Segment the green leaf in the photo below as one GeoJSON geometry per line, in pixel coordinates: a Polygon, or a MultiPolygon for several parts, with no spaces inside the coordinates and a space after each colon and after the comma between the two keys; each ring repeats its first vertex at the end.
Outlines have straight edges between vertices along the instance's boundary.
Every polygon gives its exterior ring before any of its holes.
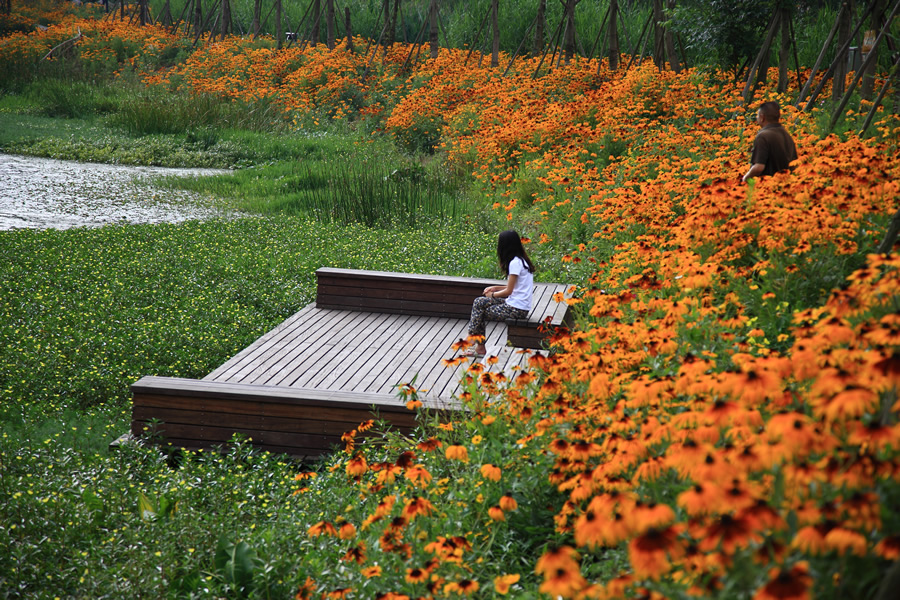
{"type": "Polygon", "coordinates": [[[142,492],[138,492],[138,511],[142,520],[147,521],[153,521],[156,517],[156,508],[152,500],[147,495],[142,492]]]}

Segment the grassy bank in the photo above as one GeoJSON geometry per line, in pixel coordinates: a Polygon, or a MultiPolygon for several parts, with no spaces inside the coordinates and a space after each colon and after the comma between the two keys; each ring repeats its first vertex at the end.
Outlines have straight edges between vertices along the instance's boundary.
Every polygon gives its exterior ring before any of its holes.
{"type": "MultiPolygon", "coordinates": [[[[200,377],[311,300],[314,294],[314,270],[321,265],[463,275],[494,275],[489,257],[494,238],[447,222],[428,230],[383,230],[325,225],[296,217],[173,225],[112,227],[90,230],[1,232],[2,277],[0,332],[0,431],[0,494],[3,498],[0,552],[8,558],[0,571],[2,597],[51,598],[55,597],[178,596],[180,590],[194,597],[240,596],[215,555],[229,544],[259,532],[266,541],[252,544],[264,580],[253,580],[272,598],[294,594],[305,578],[296,568],[298,524],[317,517],[317,506],[294,501],[296,465],[250,455],[238,448],[227,459],[190,457],[181,469],[173,470],[157,452],[131,446],[110,454],[105,446],[130,428],[128,385],[145,374],[200,377]],[[147,516],[147,505],[159,516],[147,516]]],[[[322,507],[335,497],[321,496],[322,507]]]]}

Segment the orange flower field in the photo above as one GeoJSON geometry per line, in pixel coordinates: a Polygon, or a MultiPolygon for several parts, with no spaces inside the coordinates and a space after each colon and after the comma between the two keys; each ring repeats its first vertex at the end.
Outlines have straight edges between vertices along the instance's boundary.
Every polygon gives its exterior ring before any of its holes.
{"type": "MultiPolygon", "coordinates": [[[[309,575],[296,598],[442,598],[449,597],[676,598],[699,597],[772,599],[855,598],[873,592],[900,554],[900,254],[876,252],[900,203],[900,119],[881,108],[864,138],[856,134],[871,103],[848,110],[835,134],[824,131],[831,114],[825,104],[806,113],[794,107],[798,81],[784,95],[762,86],[747,106],[741,101],[742,82],[698,69],[659,72],[650,61],[619,72],[585,59],[535,75],[537,60],[519,58],[504,77],[508,55],[495,70],[463,50],[443,49],[435,61],[421,57],[402,71],[411,46],[398,44],[374,58],[362,54],[368,40],[354,40],[356,50],[290,47],[277,52],[272,41],[234,37],[199,47],[170,69],[153,67],[147,55],[184,42],[162,30],[85,19],[2,40],[0,61],[28,61],[81,30],[78,52],[84,63],[109,60],[109,39],[127,39],[134,50],[120,69],[137,73],[147,85],[247,102],[271,101],[294,130],[328,127],[328,120],[372,127],[407,148],[423,149],[472,175],[485,207],[530,236],[529,250],[575,285],[576,325],[514,377],[499,376],[480,363],[449,361],[464,383],[466,416],[449,423],[427,422],[416,436],[377,435],[370,422],[345,435],[346,451],[331,457],[328,472],[298,475],[296,499],[329,494],[329,486],[350,486],[356,501],[310,517],[297,534],[309,575]],[[800,156],[794,171],[743,184],[760,101],[780,100],[783,122],[796,140],[800,156]],[[510,548],[531,562],[505,560],[510,548]]],[[[421,393],[411,381],[401,389],[415,410],[421,393]]]]}

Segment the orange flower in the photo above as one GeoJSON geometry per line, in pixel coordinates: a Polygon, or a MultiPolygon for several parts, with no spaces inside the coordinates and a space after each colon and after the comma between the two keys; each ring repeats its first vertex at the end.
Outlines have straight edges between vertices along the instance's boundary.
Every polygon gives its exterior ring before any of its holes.
{"type": "Polygon", "coordinates": [[[719,548],[728,555],[732,554],[739,548],[745,548],[752,542],[761,542],[762,538],[754,528],[755,523],[751,520],[742,515],[723,514],[707,526],[698,531],[695,537],[700,538],[699,546],[700,550],[708,552],[719,548]]]}
{"type": "Polygon", "coordinates": [[[684,555],[684,545],[679,539],[679,528],[672,526],[660,529],[651,527],[630,541],[628,546],[629,556],[634,572],[638,577],[658,579],[671,568],[670,560],[679,558],[684,555]]]}
{"type": "Polygon", "coordinates": [[[505,515],[503,510],[499,506],[496,506],[489,508],[488,513],[491,519],[495,521],[505,521],[505,515]]]}
{"type": "Polygon", "coordinates": [[[361,454],[357,454],[346,464],[346,471],[349,477],[359,477],[365,474],[368,469],[367,461],[361,454]]]}
{"type": "Polygon", "coordinates": [[[320,521],[308,529],[308,535],[311,537],[317,537],[324,534],[337,537],[338,533],[334,525],[326,521],[320,521]]]}
{"type": "Polygon", "coordinates": [[[563,546],[548,550],[538,559],[535,569],[536,573],[548,577],[559,571],[576,571],[580,570],[578,561],[580,557],[576,550],[567,546],[563,546]]]}
{"type": "Polygon", "coordinates": [[[864,536],[859,533],[843,527],[835,527],[829,531],[825,536],[824,541],[826,548],[837,551],[838,555],[842,556],[848,553],[854,554],[858,556],[865,556],[867,553],[867,542],[864,536]]]}
{"type": "Polygon", "coordinates": [[[486,479],[493,481],[497,481],[501,480],[502,472],[500,468],[488,463],[483,465],[480,470],[483,477],[486,479]]]}
{"type": "Polygon", "coordinates": [[[494,582],[494,588],[497,593],[501,595],[506,595],[512,586],[520,580],[520,575],[516,574],[508,574],[495,577],[494,582]]]}
{"type": "Polygon", "coordinates": [[[896,535],[884,537],[875,547],[875,553],[885,559],[893,561],[900,558],[900,536],[896,535]]]}
{"type": "Polygon", "coordinates": [[[445,453],[446,458],[453,460],[458,460],[464,463],[467,463],[469,459],[468,454],[466,447],[459,445],[451,445],[446,448],[445,453]]]}
{"type": "Polygon", "coordinates": [[[418,515],[429,516],[434,510],[434,506],[428,499],[416,496],[406,502],[402,515],[411,521],[418,515]]]}
{"type": "Polygon", "coordinates": [[[406,573],[405,580],[410,583],[419,583],[428,580],[429,572],[420,568],[407,568],[406,573]]]}
{"type": "Polygon", "coordinates": [[[361,570],[361,573],[364,577],[369,578],[380,577],[382,574],[382,567],[375,565],[361,570]]]}
{"type": "Polygon", "coordinates": [[[431,437],[424,441],[417,444],[418,449],[424,452],[431,452],[438,448],[442,447],[442,443],[434,437],[431,437]]]}
{"type": "Polygon", "coordinates": [[[418,487],[426,489],[432,480],[432,476],[428,470],[422,465],[415,465],[415,466],[407,470],[405,474],[405,477],[418,487]]]}
{"type": "Polygon", "coordinates": [[[789,569],[783,567],[779,569],[773,569],[770,573],[770,579],[754,596],[754,600],[809,600],[811,597],[809,589],[812,581],[805,563],[801,562],[789,569]]]}
{"type": "Polygon", "coordinates": [[[466,596],[474,594],[479,588],[478,582],[474,580],[465,579],[458,582],[451,582],[446,584],[443,589],[445,595],[454,592],[466,596]]]}
{"type": "Polygon", "coordinates": [[[357,546],[352,547],[346,552],[342,558],[343,561],[350,562],[356,562],[359,564],[363,564],[366,560],[367,556],[366,553],[366,546],[364,542],[360,542],[357,546]]]}
{"type": "Polygon", "coordinates": [[[645,504],[638,502],[630,512],[626,513],[626,520],[631,530],[637,533],[642,533],[652,528],[659,530],[673,522],[675,518],[675,513],[668,505],[655,503],[645,504]]]}
{"type": "Polygon", "coordinates": [[[351,523],[347,522],[342,525],[341,526],[338,532],[338,537],[343,540],[348,540],[353,538],[356,534],[356,527],[351,523]]]}
{"type": "Polygon", "coordinates": [[[518,507],[517,501],[515,499],[511,494],[507,493],[502,496],[499,501],[499,505],[501,509],[508,512],[516,510],[518,507]]]}
{"type": "Polygon", "coordinates": [[[687,514],[693,517],[711,512],[716,512],[722,500],[723,494],[721,489],[713,482],[696,483],[690,488],[680,494],[677,499],[677,504],[686,510],[687,514]]]}

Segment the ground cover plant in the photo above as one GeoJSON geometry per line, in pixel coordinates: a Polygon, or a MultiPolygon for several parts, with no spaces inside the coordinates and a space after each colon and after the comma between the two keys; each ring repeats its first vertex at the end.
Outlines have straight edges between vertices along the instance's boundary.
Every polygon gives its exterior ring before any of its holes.
{"type": "MultiPolygon", "coordinates": [[[[478,597],[653,598],[708,597],[770,599],[887,597],[900,552],[898,382],[898,259],[891,245],[876,253],[900,204],[899,122],[882,109],[864,137],[857,135],[870,105],[857,100],[832,133],[827,104],[805,112],[793,109],[790,96],[762,86],[747,106],[729,75],[688,70],[678,75],[646,65],[613,74],[595,61],[580,61],[533,78],[536,63],[523,60],[505,76],[450,49],[401,73],[409,48],[398,43],[363,86],[356,78],[367,64],[354,52],[285,51],[235,38],[199,48],[181,63],[145,69],[138,58],[122,71],[152,87],[279,107],[286,130],[305,137],[346,127],[385,133],[399,148],[426,152],[449,173],[470,173],[476,213],[445,227],[374,229],[283,216],[216,223],[61,232],[4,232],[4,312],[2,491],[3,588],[10,596],[55,597],[116,596],[358,598],[478,597]],[[106,455],[104,444],[127,423],[127,383],[146,373],[201,375],[308,299],[313,264],[491,276],[493,230],[508,223],[529,234],[529,250],[545,274],[577,284],[577,327],[515,376],[498,377],[465,360],[447,361],[463,376],[467,417],[437,424],[422,412],[420,430],[402,437],[374,419],[345,434],[345,446],[316,465],[292,465],[237,441],[225,457],[188,453],[180,463],[139,445],[106,455]],[[794,171],[742,186],[757,103],[777,98],[802,154],[794,171]]],[[[45,48],[53,29],[16,40],[15,48],[45,48]]],[[[414,382],[398,382],[411,411],[419,408],[414,382]]],[[[123,28],[114,34],[136,39],[149,34],[123,28]]]]}

